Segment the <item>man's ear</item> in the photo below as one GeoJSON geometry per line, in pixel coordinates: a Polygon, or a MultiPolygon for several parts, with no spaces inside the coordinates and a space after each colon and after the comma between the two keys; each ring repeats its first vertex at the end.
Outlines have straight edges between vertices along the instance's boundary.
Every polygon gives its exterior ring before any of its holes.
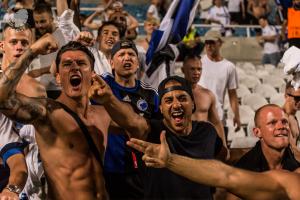
{"type": "Polygon", "coordinates": [[[112,59],[110,59],[111,70],[112,69],[114,69],[114,63],[112,59]]]}
{"type": "Polygon", "coordinates": [[[255,127],[251,130],[253,130],[253,134],[258,138],[261,139],[262,137],[260,128],[256,127],[255,127]]]}
{"type": "Polygon", "coordinates": [[[160,104],[159,108],[161,113],[162,113],[162,106],[160,104]]]}
{"type": "Polygon", "coordinates": [[[57,85],[61,85],[61,78],[58,72],[56,72],[55,77],[57,85]]]}

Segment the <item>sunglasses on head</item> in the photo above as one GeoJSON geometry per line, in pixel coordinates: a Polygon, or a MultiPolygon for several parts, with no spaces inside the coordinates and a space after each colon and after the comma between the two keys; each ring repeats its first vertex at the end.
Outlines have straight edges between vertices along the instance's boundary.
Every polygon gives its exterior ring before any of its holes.
{"type": "Polygon", "coordinates": [[[295,96],[291,94],[287,93],[287,95],[294,98],[294,100],[298,102],[299,100],[300,102],[300,96],[295,96]]]}
{"type": "Polygon", "coordinates": [[[216,41],[212,40],[207,40],[206,39],[205,44],[212,44],[212,45],[216,44],[216,41]]]}

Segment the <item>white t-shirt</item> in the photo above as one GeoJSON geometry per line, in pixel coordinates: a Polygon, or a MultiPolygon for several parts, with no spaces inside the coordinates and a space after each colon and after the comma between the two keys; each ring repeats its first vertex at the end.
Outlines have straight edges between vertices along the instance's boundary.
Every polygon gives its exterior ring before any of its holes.
{"type": "MultiPolygon", "coordinates": [[[[277,38],[274,42],[270,42],[268,41],[264,42],[264,46],[263,51],[264,54],[271,54],[277,52],[279,52],[279,47],[277,43],[278,42],[277,38]]],[[[277,34],[276,30],[274,26],[269,26],[269,25],[262,28],[262,35],[265,36],[272,36],[277,35],[277,34]]]]}
{"type": "Polygon", "coordinates": [[[241,4],[243,0],[229,0],[228,3],[228,8],[229,12],[240,12],[240,4],[241,4]]]}
{"type": "MultiPolygon", "coordinates": [[[[221,7],[213,6],[209,11],[208,15],[208,19],[212,19],[220,21],[221,25],[216,23],[212,23],[210,24],[218,26],[225,25],[229,25],[230,23],[230,17],[229,12],[227,8],[228,7],[223,6],[221,7]]],[[[213,29],[216,30],[218,29],[213,29]]]]}
{"type": "Polygon", "coordinates": [[[221,61],[217,62],[212,61],[206,56],[208,55],[204,55],[201,60],[202,62],[202,72],[200,80],[198,84],[199,84],[203,87],[208,89],[212,91],[216,97],[217,103],[217,108],[220,119],[224,119],[223,113],[224,115],[223,109],[224,99],[226,92],[226,90],[231,89],[236,89],[238,86],[238,80],[237,73],[235,67],[235,65],[231,62],[225,59],[221,61]]]}
{"type": "Polygon", "coordinates": [[[159,20],[160,20],[160,18],[158,10],[156,6],[152,4],[151,4],[148,9],[147,12],[148,13],[152,14],[152,16],[159,20]]]}

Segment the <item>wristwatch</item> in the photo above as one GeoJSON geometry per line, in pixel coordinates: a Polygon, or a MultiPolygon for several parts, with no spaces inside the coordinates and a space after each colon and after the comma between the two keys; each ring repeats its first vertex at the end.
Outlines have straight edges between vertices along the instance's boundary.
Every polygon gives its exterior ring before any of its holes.
{"type": "Polygon", "coordinates": [[[18,196],[20,194],[22,190],[19,186],[10,184],[6,186],[5,189],[9,190],[9,191],[17,194],[18,196]]]}

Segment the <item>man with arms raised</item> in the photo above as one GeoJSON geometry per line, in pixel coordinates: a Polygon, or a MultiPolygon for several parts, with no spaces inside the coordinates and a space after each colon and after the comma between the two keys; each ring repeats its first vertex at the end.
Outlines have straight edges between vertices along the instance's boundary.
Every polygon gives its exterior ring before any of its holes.
{"type": "MultiPolygon", "coordinates": [[[[162,133],[160,137],[161,144],[159,145],[146,142],[141,140],[133,139],[132,138],[128,145],[145,153],[143,159],[147,166],[159,168],[165,167],[171,171],[198,183],[213,186],[225,188],[230,192],[244,199],[254,199],[283,200],[285,199],[296,200],[300,199],[300,193],[299,189],[300,181],[300,168],[297,168],[294,172],[290,172],[283,170],[273,170],[261,173],[247,171],[229,166],[221,162],[214,160],[195,159],[182,156],[171,153],[166,139],[165,133],[162,133]]],[[[260,132],[272,131],[279,138],[276,138],[281,145],[288,142],[288,138],[285,136],[290,134],[290,130],[287,116],[281,108],[277,107],[267,107],[264,112],[262,112],[258,115],[257,122],[260,123],[260,132]]]]}
{"type": "MultiPolygon", "coordinates": [[[[221,144],[215,141],[220,140],[212,124],[202,121],[192,121],[192,114],[195,107],[191,85],[183,78],[176,76],[169,77],[162,81],[159,87],[160,110],[163,115],[163,120],[157,120],[153,119],[148,120],[134,112],[132,108],[121,102],[113,95],[111,90],[107,84],[100,78],[95,75],[94,81],[89,94],[92,99],[100,104],[102,104],[111,116],[113,120],[126,129],[130,137],[134,137],[153,142],[159,143],[159,133],[165,129],[168,140],[172,152],[195,158],[203,158],[208,159],[214,157],[215,153],[216,144],[221,144]]],[[[206,199],[212,199],[211,188],[191,182],[169,171],[163,169],[159,170],[148,168],[146,173],[144,189],[145,193],[145,199],[206,199]]]]}
{"type": "MultiPolygon", "coordinates": [[[[7,118],[0,112],[0,139],[0,155],[2,159],[4,164],[7,164],[10,169],[10,174],[8,183],[6,187],[0,195],[2,197],[18,198],[18,194],[22,191],[22,189],[25,184],[27,177],[27,170],[23,152],[22,152],[24,145],[22,141],[16,132],[15,125],[12,121],[7,118]]],[[[3,33],[3,38],[0,43],[0,47],[3,52],[3,57],[2,62],[1,69],[4,70],[8,69],[10,65],[18,60],[30,46],[33,39],[33,35],[31,29],[25,24],[20,30],[7,24],[4,24],[3,33]]],[[[32,97],[45,97],[46,93],[45,88],[37,81],[26,74],[23,74],[19,82],[16,87],[16,90],[20,93],[32,97]]]]}
{"type": "Polygon", "coordinates": [[[0,79],[0,102],[1,110],[5,115],[14,120],[24,123],[29,123],[33,124],[36,130],[36,138],[49,187],[48,193],[50,199],[107,199],[104,182],[102,175],[101,158],[100,158],[104,151],[104,145],[106,141],[106,134],[110,120],[103,108],[90,105],[87,93],[91,83],[91,79],[94,62],[94,57],[87,48],[76,42],[71,42],[61,48],[57,56],[56,62],[58,69],[57,79],[62,87],[62,92],[57,101],[45,98],[31,98],[16,92],[15,87],[28,65],[37,55],[50,53],[57,49],[57,45],[54,39],[51,35],[47,34],[35,43],[10,67],[4,70],[0,79]],[[91,136],[90,140],[95,145],[93,151],[90,143],[86,142],[86,135],[91,136]],[[81,121],[81,127],[76,122],[80,123],[79,119],[73,119],[79,114],[81,121]],[[96,156],[98,151],[100,151],[100,155],[96,156]]]}
{"type": "MultiPolygon", "coordinates": [[[[199,121],[208,121],[212,123],[215,127],[219,136],[222,140],[224,148],[228,149],[227,148],[224,130],[222,122],[220,121],[216,107],[216,100],[214,94],[209,90],[197,84],[200,79],[202,71],[202,65],[200,57],[193,55],[189,55],[185,57],[183,64],[182,71],[184,74],[185,79],[191,83],[194,97],[195,101],[196,109],[192,116],[192,120],[199,121]]],[[[229,150],[228,153],[229,157],[229,150]]]]}

